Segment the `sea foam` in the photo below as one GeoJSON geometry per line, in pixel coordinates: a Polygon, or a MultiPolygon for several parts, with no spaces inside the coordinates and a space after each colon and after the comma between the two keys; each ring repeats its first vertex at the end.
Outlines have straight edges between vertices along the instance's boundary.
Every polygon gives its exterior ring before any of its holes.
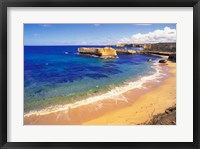
{"type": "MultiPolygon", "coordinates": [[[[62,105],[57,105],[48,107],[41,110],[35,111],[31,111],[25,114],[25,116],[38,115],[42,115],[49,114],[55,112],[72,109],[80,106],[89,104],[96,103],[96,102],[108,99],[112,99],[117,101],[116,102],[119,100],[126,102],[128,102],[128,101],[122,94],[130,90],[135,89],[145,89],[145,88],[144,84],[150,82],[154,81],[155,82],[159,82],[159,80],[163,78],[166,74],[162,72],[162,67],[158,65],[160,64],[157,62],[155,62],[152,66],[152,67],[155,71],[153,74],[144,76],[141,77],[136,80],[125,82],[122,86],[118,86],[111,90],[106,93],[99,95],[94,96],[83,100],[77,101],[73,103],[62,105]]],[[[98,107],[101,108],[101,107],[102,106],[98,107]]]]}

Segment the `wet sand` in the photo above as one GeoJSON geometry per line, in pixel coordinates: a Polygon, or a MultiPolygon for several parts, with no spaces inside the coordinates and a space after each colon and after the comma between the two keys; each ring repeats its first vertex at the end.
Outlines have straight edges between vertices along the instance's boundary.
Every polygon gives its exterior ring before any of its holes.
{"type": "Polygon", "coordinates": [[[35,114],[27,116],[24,116],[24,124],[27,125],[79,125],[81,124],[86,125],[121,125],[138,124],[147,123],[153,116],[164,112],[168,108],[176,103],[176,63],[168,62],[168,64],[163,64],[162,69],[168,73],[169,73],[168,77],[163,80],[158,80],[162,83],[157,83],[153,82],[144,84],[147,89],[134,89],[120,95],[113,98],[103,100],[84,105],[71,109],[70,108],[63,110],[41,115],[42,114],[35,114]]]}
{"type": "Polygon", "coordinates": [[[114,111],[106,114],[98,118],[85,122],[84,124],[96,125],[103,124],[111,124],[109,125],[116,124],[122,124],[126,125],[133,124],[141,124],[145,123],[148,124],[155,114],[156,115],[165,112],[166,109],[176,104],[176,63],[170,62],[168,62],[169,72],[172,76],[163,81],[163,83],[159,86],[143,95],[138,98],[131,106],[114,111]]]}

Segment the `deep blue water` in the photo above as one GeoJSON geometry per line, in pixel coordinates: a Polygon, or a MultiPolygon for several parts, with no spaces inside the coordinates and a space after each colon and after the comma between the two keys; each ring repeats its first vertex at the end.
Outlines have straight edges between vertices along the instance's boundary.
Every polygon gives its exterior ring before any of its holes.
{"type": "MultiPolygon", "coordinates": [[[[108,90],[116,86],[121,84],[125,81],[130,80],[137,77],[146,75],[155,71],[151,66],[152,64],[147,62],[148,57],[154,60],[160,58],[155,56],[139,55],[118,55],[119,58],[115,59],[108,59],[106,60],[98,58],[88,56],[80,55],[77,52],[78,47],[83,47],[81,46],[25,46],[24,49],[24,108],[25,112],[33,110],[41,109],[53,105],[59,104],[63,104],[77,100],[100,93],[101,91],[108,90]]],[[[83,46],[86,47],[91,47],[89,46],[83,46]]],[[[100,46],[94,46],[97,47],[102,47],[100,46]]]]}

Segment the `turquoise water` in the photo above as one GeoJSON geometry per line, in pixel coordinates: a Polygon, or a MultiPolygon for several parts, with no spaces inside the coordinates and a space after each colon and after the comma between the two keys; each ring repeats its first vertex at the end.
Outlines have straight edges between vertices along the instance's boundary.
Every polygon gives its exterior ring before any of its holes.
{"type": "MultiPolygon", "coordinates": [[[[42,110],[43,109],[51,106],[60,105],[71,103],[80,100],[84,100],[89,97],[101,94],[106,92],[131,80],[137,81],[137,79],[147,75],[151,75],[157,71],[152,67],[153,64],[146,61],[150,58],[154,60],[161,58],[156,56],[142,55],[128,55],[120,54],[117,59],[107,59],[107,60],[89,56],[81,55],[77,54],[77,49],[82,46],[25,46],[24,49],[24,109],[25,113],[32,111],[42,110]]],[[[101,46],[94,46],[97,47],[103,47],[101,46]]],[[[89,46],[83,46],[86,47],[91,47],[89,46]]]]}

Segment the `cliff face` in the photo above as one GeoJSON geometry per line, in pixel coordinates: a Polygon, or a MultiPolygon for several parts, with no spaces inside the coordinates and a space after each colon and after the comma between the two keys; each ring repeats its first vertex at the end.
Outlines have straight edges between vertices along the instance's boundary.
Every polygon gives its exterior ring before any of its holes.
{"type": "Polygon", "coordinates": [[[159,51],[172,52],[176,52],[176,43],[159,43],[143,44],[124,44],[123,43],[115,45],[118,47],[141,47],[145,49],[143,50],[148,50],[159,51]]]}
{"type": "Polygon", "coordinates": [[[134,44],[128,44],[118,43],[120,44],[116,44],[116,47],[134,47],[134,44]]]}
{"type": "Polygon", "coordinates": [[[124,47],[126,45],[124,44],[116,44],[116,47],[124,47]]]}
{"type": "Polygon", "coordinates": [[[143,48],[146,50],[161,51],[172,52],[176,52],[176,43],[157,43],[153,44],[143,44],[143,48]]]}
{"type": "Polygon", "coordinates": [[[116,52],[122,54],[136,54],[137,52],[138,51],[132,50],[128,50],[120,49],[116,49],[116,52]]]}
{"type": "Polygon", "coordinates": [[[117,56],[116,50],[110,47],[106,47],[104,48],[78,48],[78,52],[82,54],[88,54],[100,56],[102,58],[116,58],[117,56]]]}

